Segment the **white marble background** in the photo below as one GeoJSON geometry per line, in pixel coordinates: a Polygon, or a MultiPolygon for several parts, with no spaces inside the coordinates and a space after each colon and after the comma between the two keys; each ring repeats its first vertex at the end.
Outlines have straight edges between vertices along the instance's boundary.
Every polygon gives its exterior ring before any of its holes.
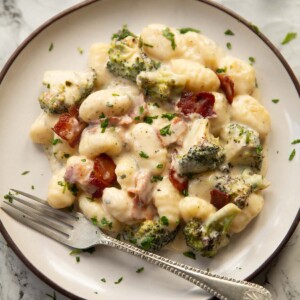
{"type": "MultiPolygon", "coordinates": [[[[300,0],[215,0],[233,10],[258,26],[263,33],[275,44],[290,64],[298,79],[300,79],[300,0]],[[297,32],[299,37],[288,44],[283,46],[280,44],[286,33],[291,31],[297,32]]],[[[0,0],[0,70],[19,44],[35,29],[45,21],[57,13],[82,1],[76,0],[0,0]]],[[[36,277],[32,272],[28,270],[7,245],[0,234],[0,300],[42,300],[53,299],[54,290],[36,277]]],[[[255,281],[266,286],[271,292],[275,300],[296,300],[300,298],[300,227],[299,225],[294,234],[281,253],[272,263],[269,268],[256,278],[255,281]]],[[[67,298],[56,292],[56,300],[66,300],[67,298]]]]}

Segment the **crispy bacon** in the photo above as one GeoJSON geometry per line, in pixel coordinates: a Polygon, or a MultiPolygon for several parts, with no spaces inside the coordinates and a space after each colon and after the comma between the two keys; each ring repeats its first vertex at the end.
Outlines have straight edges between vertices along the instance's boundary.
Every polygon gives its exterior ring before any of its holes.
{"type": "Polygon", "coordinates": [[[115,183],[116,179],[116,177],[115,170],[116,166],[112,159],[107,155],[105,154],[101,154],[94,160],[94,164],[93,171],[91,172],[89,180],[89,184],[96,187],[95,191],[94,191],[92,196],[95,197],[101,197],[103,192],[104,188],[108,187],[115,183]]]}
{"type": "Polygon", "coordinates": [[[218,189],[214,189],[210,191],[211,197],[210,203],[216,207],[218,209],[220,209],[225,206],[225,205],[229,203],[229,195],[225,193],[218,190],[218,189]]]}
{"type": "Polygon", "coordinates": [[[75,147],[79,140],[82,132],[83,130],[87,125],[88,124],[84,122],[79,119],[78,107],[76,106],[72,106],[69,110],[69,112],[61,114],[58,121],[54,126],[52,130],[63,139],[66,140],[71,147],[75,147]]]}
{"type": "Polygon", "coordinates": [[[183,92],[179,101],[177,104],[177,106],[181,111],[183,114],[188,115],[186,114],[196,113],[200,114],[204,118],[213,116],[214,114],[213,107],[215,102],[215,98],[213,94],[208,92],[200,92],[196,93],[192,92],[183,92]]]}
{"type": "Polygon", "coordinates": [[[218,77],[220,81],[220,86],[221,90],[225,93],[227,100],[229,104],[232,104],[233,99],[234,95],[234,83],[232,79],[228,76],[220,74],[217,74],[218,77]]]}
{"type": "Polygon", "coordinates": [[[188,179],[185,177],[183,177],[179,176],[173,168],[170,168],[169,173],[169,179],[172,184],[178,191],[182,192],[187,189],[188,185],[188,179]]]}

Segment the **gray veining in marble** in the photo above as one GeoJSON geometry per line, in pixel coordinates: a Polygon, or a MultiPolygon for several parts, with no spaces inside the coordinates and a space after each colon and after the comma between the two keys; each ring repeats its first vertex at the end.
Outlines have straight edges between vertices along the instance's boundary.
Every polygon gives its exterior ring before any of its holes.
{"type": "MultiPolygon", "coordinates": [[[[300,78],[300,0],[274,0],[270,1],[264,0],[216,0],[220,3],[235,11],[259,27],[262,32],[275,44],[287,60],[298,78],[300,78]],[[288,31],[298,32],[299,38],[284,46],[280,43],[288,31]]],[[[45,21],[62,10],[82,1],[78,0],[0,0],[0,69],[2,67],[19,44],[35,29],[45,21]]],[[[53,289],[39,279],[21,262],[7,245],[4,239],[0,234],[0,300],[44,300],[53,298],[54,293],[53,289]]],[[[295,300],[300,299],[300,227],[299,225],[294,234],[281,253],[262,274],[256,277],[254,281],[264,285],[269,289],[276,300],[295,300]]],[[[63,300],[68,299],[56,292],[56,299],[63,300]]]]}

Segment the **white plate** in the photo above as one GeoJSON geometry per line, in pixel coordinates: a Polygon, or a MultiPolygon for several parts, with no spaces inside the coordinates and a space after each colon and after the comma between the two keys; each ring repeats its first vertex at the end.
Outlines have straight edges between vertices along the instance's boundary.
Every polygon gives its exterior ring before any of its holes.
{"type": "MultiPolygon", "coordinates": [[[[112,33],[116,32],[126,22],[131,30],[138,33],[144,25],[155,22],[177,27],[192,27],[201,29],[204,34],[216,41],[225,48],[226,42],[232,42],[231,54],[247,61],[249,56],[256,57],[257,78],[264,104],[270,112],[272,119],[272,132],[270,137],[269,168],[267,177],[273,183],[266,193],[266,202],[262,213],[245,231],[235,237],[230,245],[213,259],[198,258],[197,262],[178,254],[163,252],[163,254],[179,261],[240,279],[251,278],[260,271],[281,248],[296,226],[299,207],[300,149],[292,146],[291,141],[300,137],[300,116],[299,85],[287,64],[271,44],[262,35],[258,36],[243,19],[215,4],[200,1],[184,0],[153,0],[149,1],[137,0],[105,0],[86,2],[56,17],[37,30],[14,54],[1,73],[0,99],[1,179],[0,195],[6,194],[11,186],[41,196],[45,196],[50,173],[48,162],[42,151],[29,140],[28,133],[30,126],[40,111],[37,99],[41,89],[41,81],[44,71],[50,69],[82,69],[86,67],[89,44],[99,41],[109,41],[112,33]],[[293,161],[288,161],[289,155],[293,148],[297,148],[297,153],[293,161]],[[236,34],[232,37],[225,36],[224,31],[229,28],[236,34]],[[84,55],[79,54],[77,47],[84,48],[84,55]],[[270,99],[279,98],[281,102],[274,104],[270,99]],[[48,51],[49,46],[53,41],[54,47],[52,51],[48,51]],[[20,175],[25,170],[31,171],[26,175],[20,175]],[[31,185],[35,185],[35,190],[31,191],[31,185]]],[[[1,230],[11,246],[21,258],[38,276],[57,289],[75,299],[79,297],[87,299],[119,299],[121,294],[123,299],[153,299],[153,294],[158,299],[206,299],[205,294],[190,284],[136,258],[104,247],[99,247],[93,255],[81,255],[81,263],[76,263],[75,258],[69,255],[69,249],[16,222],[0,211],[1,230]],[[145,272],[136,274],[136,269],[145,266],[145,272]],[[119,285],[113,283],[122,275],[124,279],[119,285]],[[107,283],[99,281],[105,276],[107,283]]]]}

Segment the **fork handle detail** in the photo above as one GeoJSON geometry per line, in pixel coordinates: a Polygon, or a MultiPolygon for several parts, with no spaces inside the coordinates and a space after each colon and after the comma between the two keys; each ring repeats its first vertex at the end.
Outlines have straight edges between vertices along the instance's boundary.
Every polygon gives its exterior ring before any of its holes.
{"type": "Polygon", "coordinates": [[[218,275],[179,263],[150,252],[145,251],[132,245],[123,242],[107,236],[107,239],[101,241],[100,243],[105,245],[110,246],[139,257],[168,271],[187,280],[201,288],[212,295],[222,300],[271,300],[272,298],[271,293],[263,287],[256,284],[218,275]]]}

